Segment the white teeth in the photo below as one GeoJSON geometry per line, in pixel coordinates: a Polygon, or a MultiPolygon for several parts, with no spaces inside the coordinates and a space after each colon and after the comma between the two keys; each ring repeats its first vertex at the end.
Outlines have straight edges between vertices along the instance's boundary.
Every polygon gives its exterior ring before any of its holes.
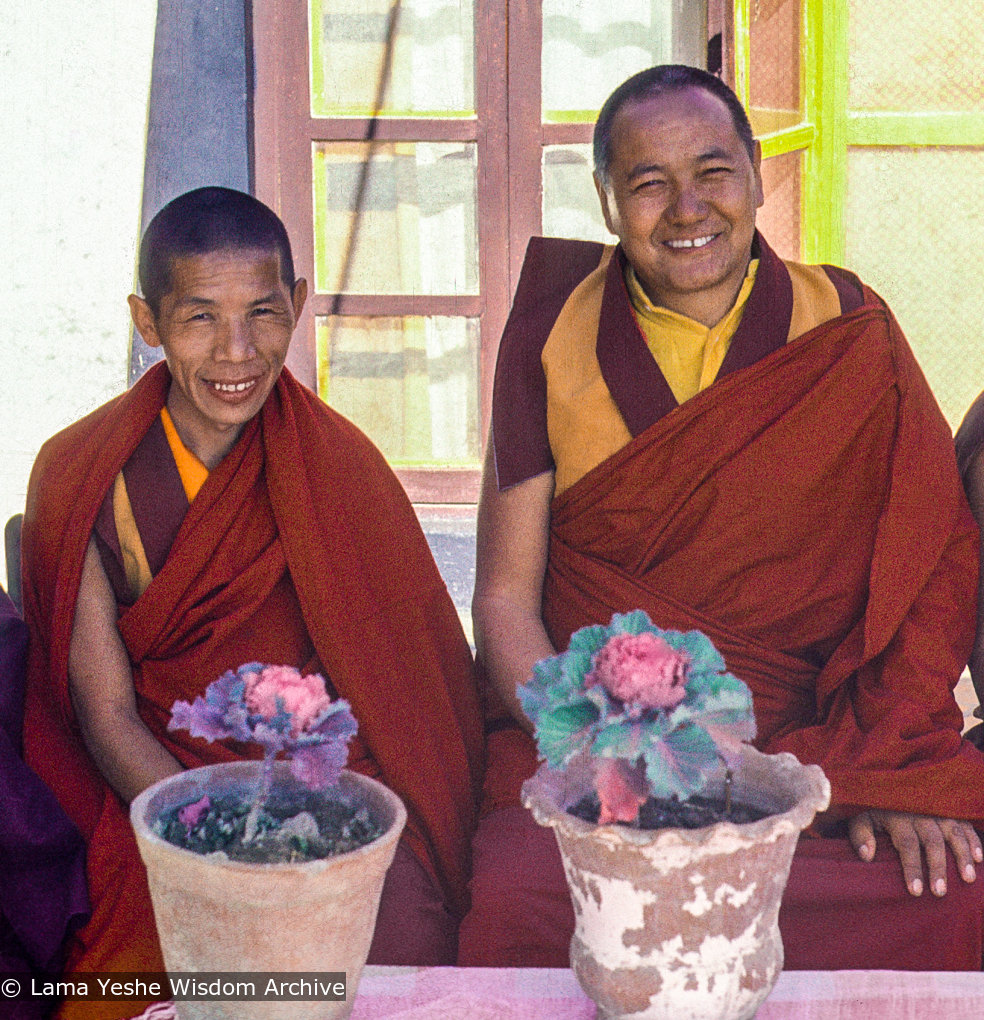
{"type": "Polygon", "coordinates": [[[213,387],[223,392],[241,392],[251,387],[255,383],[249,382],[234,384],[212,383],[213,387]]]}
{"type": "Polygon", "coordinates": [[[714,239],[715,235],[709,235],[700,238],[690,239],[670,240],[666,242],[669,247],[678,249],[689,248],[699,248],[704,246],[714,239]]]}

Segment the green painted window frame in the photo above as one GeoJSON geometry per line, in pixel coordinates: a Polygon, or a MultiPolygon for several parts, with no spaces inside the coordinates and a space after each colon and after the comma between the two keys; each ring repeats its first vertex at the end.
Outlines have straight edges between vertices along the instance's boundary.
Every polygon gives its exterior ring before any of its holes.
{"type": "MultiPolygon", "coordinates": [[[[763,160],[796,151],[803,154],[801,181],[801,255],[805,262],[841,262],[844,250],[844,205],[846,189],[846,150],[845,117],[847,78],[847,0],[800,0],[800,89],[802,117],[797,124],[759,136],[763,160]]],[[[748,109],[750,97],[751,57],[750,27],[754,0],[734,0],[734,81],[736,94],[748,109]]]]}
{"type": "MultiPolygon", "coordinates": [[[[803,152],[803,170],[801,180],[801,253],[805,262],[843,264],[846,245],[845,219],[848,149],[855,147],[924,147],[929,146],[984,147],[984,113],[977,112],[852,110],[848,108],[849,0],[801,0],[801,75],[802,119],[798,124],[759,137],[763,159],[793,152],[803,152]]],[[[750,26],[754,0],[734,0],[734,81],[736,93],[747,109],[750,96],[750,26]]]]}

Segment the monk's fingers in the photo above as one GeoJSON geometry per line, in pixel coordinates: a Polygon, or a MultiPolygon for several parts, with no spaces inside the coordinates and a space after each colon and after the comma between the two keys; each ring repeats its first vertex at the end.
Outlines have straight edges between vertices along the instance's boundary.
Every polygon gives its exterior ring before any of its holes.
{"type": "Polygon", "coordinates": [[[869,812],[863,812],[849,819],[848,826],[849,841],[862,861],[869,861],[873,859],[875,853],[876,843],[874,831],[874,822],[869,812]]]}
{"type": "Polygon", "coordinates": [[[946,842],[950,847],[956,860],[959,873],[964,881],[973,882],[976,877],[975,861],[980,863],[982,858],[980,837],[970,823],[949,819],[939,819],[939,825],[946,842]]]}
{"type": "MultiPolygon", "coordinates": [[[[936,849],[930,850],[917,828],[917,816],[906,813],[886,811],[871,811],[876,826],[885,829],[899,855],[906,887],[912,895],[918,896],[922,894],[924,887],[923,858],[923,850],[926,849],[928,860],[932,851],[938,869],[938,855],[936,849]]],[[[943,873],[945,884],[945,845],[942,835],[937,825],[936,830],[936,839],[942,852],[943,873]]],[[[931,881],[940,877],[939,872],[930,869],[931,881]]],[[[925,839],[932,843],[932,834],[927,831],[925,839]]]]}
{"type": "Polygon", "coordinates": [[[977,863],[984,863],[984,844],[978,831],[971,823],[965,822],[960,823],[968,834],[968,838],[971,848],[973,860],[977,863]]]}
{"type": "Polygon", "coordinates": [[[913,822],[925,855],[930,889],[935,896],[945,896],[947,889],[946,877],[947,873],[947,842],[941,825],[942,819],[924,816],[914,816],[913,822]]]}
{"type": "Polygon", "coordinates": [[[946,895],[947,845],[952,850],[963,881],[972,882],[976,877],[975,863],[984,862],[984,849],[979,835],[968,822],[905,813],[873,809],[853,817],[849,822],[849,839],[861,859],[870,860],[874,853],[876,831],[883,830],[887,833],[900,858],[905,884],[913,895],[920,896],[924,888],[924,861],[930,889],[936,896],[946,895]]]}

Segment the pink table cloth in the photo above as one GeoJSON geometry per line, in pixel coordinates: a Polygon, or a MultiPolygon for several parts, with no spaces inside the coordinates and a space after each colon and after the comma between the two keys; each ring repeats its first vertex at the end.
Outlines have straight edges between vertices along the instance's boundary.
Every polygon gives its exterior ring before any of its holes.
{"type": "MultiPolygon", "coordinates": [[[[367,967],[361,980],[350,1020],[595,1020],[595,1007],[581,990],[571,970],[525,969],[393,968],[367,967]]],[[[984,1015],[984,973],[954,972],[948,973],[873,971],[800,972],[783,972],[770,998],[760,1009],[755,1020],[980,1020],[984,1015]]],[[[170,1002],[153,1005],[138,1020],[174,1020],[174,1010],[170,1002]]]]}

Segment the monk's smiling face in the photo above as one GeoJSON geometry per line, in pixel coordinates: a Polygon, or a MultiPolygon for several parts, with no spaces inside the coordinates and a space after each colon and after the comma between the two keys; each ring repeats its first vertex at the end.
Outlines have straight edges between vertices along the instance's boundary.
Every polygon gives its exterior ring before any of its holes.
{"type": "Polygon", "coordinates": [[[650,300],[709,326],[719,321],[735,301],[749,264],[757,209],[763,201],[758,148],[752,159],[737,133],[728,108],[721,99],[698,87],[654,95],[626,105],[616,115],[611,127],[611,157],[607,183],[595,179],[608,228],[619,237],[627,257],[650,300]]]}
{"type": "Polygon", "coordinates": [[[172,378],[167,407],[181,440],[210,469],[217,465],[236,440],[242,428],[261,408],[283,367],[292,334],[308,293],[304,279],[297,280],[292,291],[281,278],[279,256],[273,251],[235,249],[174,258],[171,268],[171,289],[162,297],[156,317],[146,301],[132,294],[129,299],[133,320],[142,337],[150,346],[162,346],[172,378]]]}

